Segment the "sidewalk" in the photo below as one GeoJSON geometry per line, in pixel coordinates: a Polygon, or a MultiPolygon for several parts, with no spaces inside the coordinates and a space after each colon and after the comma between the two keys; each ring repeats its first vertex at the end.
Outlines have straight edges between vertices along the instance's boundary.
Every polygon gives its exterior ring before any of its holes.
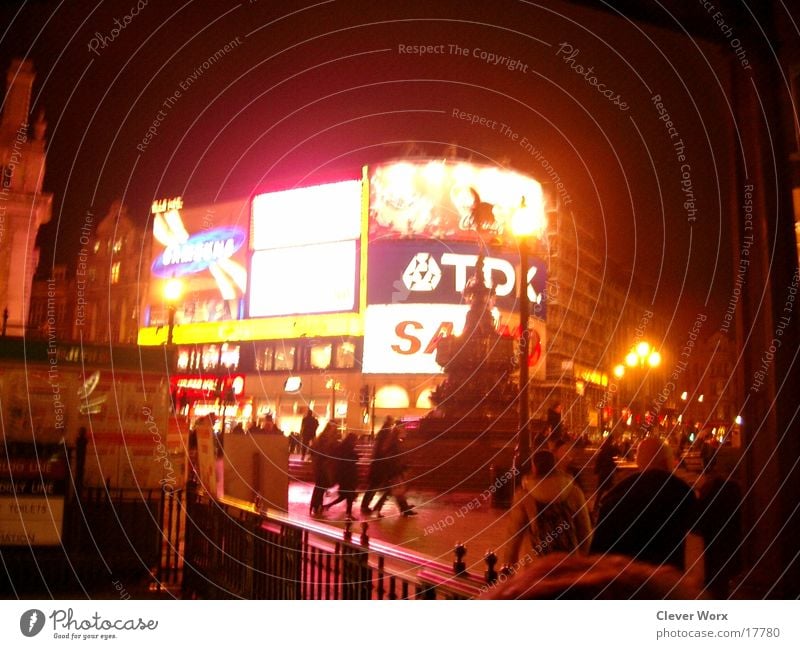
{"type": "MultiPolygon", "coordinates": [[[[394,500],[390,498],[382,510],[383,518],[363,514],[359,511],[360,495],[353,508],[354,517],[353,530],[360,533],[361,522],[368,522],[368,535],[372,538],[423,554],[447,564],[454,562],[453,550],[456,543],[462,543],[467,549],[465,560],[469,570],[481,573],[485,570],[484,555],[489,550],[494,550],[502,563],[504,546],[507,540],[508,510],[492,507],[491,500],[478,493],[461,493],[439,494],[423,491],[412,492],[406,495],[419,515],[407,517],[401,515],[394,500]]],[[[299,481],[291,481],[289,488],[289,516],[294,519],[324,524],[343,529],[345,525],[345,504],[341,503],[317,518],[311,518],[307,512],[313,485],[299,481]]]]}

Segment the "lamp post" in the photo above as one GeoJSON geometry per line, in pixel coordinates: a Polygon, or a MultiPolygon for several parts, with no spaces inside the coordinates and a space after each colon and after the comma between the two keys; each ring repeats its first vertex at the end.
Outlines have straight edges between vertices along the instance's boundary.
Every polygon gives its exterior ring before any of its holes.
{"type": "Polygon", "coordinates": [[[518,242],[520,259],[519,286],[519,302],[520,334],[518,354],[519,358],[519,425],[517,447],[519,458],[520,471],[524,473],[530,466],[530,434],[529,425],[530,415],[529,392],[529,329],[530,303],[528,295],[528,285],[529,245],[531,237],[540,237],[546,226],[546,222],[541,202],[536,208],[527,205],[523,196],[520,207],[512,214],[511,227],[518,242]]]}
{"type": "Polygon", "coordinates": [[[629,368],[645,368],[646,366],[654,369],[660,366],[661,362],[661,354],[655,348],[645,341],[641,341],[629,350],[624,359],[624,364],[619,364],[614,367],[613,372],[616,377],[621,380],[624,376],[626,372],[626,366],[629,368]]]}
{"type": "Polygon", "coordinates": [[[174,329],[177,304],[183,293],[183,286],[182,281],[173,277],[164,284],[163,293],[168,309],[168,325],[166,346],[171,347],[173,343],[173,333],[174,329]]]}

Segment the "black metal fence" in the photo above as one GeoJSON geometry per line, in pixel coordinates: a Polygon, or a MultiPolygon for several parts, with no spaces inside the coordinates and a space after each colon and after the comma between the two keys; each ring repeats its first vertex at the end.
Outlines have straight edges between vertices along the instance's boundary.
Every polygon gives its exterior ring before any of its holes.
{"type": "Polygon", "coordinates": [[[212,499],[189,486],[186,490],[128,490],[86,487],[66,501],[61,546],[44,547],[0,547],[0,597],[142,597],[167,588],[174,595],[182,592],[183,597],[207,598],[368,600],[373,599],[465,599],[477,596],[486,583],[481,577],[467,572],[459,555],[452,566],[369,539],[366,522],[357,534],[348,526],[344,532],[312,522],[294,521],[281,514],[264,515],[234,503],[212,499]]]}
{"type": "Polygon", "coordinates": [[[101,596],[125,589],[129,593],[142,584],[157,585],[176,581],[180,578],[185,497],[184,490],[169,492],[160,489],[146,490],[98,488],[82,488],[77,494],[73,492],[66,498],[60,546],[9,546],[0,548],[0,596],[10,597],[71,596],[101,596]]]}
{"type": "Polygon", "coordinates": [[[183,576],[184,597],[264,599],[337,599],[358,600],[381,599],[465,599],[477,596],[485,582],[476,575],[468,574],[460,563],[453,567],[412,554],[395,547],[369,541],[367,524],[362,524],[361,534],[354,534],[348,526],[343,534],[326,527],[292,520],[272,513],[268,516],[190,492],[187,501],[187,521],[183,576]]]}

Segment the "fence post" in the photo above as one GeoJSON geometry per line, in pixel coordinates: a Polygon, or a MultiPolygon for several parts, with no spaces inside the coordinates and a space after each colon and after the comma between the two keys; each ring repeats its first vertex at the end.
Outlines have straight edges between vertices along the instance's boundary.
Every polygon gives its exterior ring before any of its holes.
{"type": "Polygon", "coordinates": [[[454,552],[456,559],[453,564],[453,570],[456,575],[461,575],[466,572],[466,564],[463,559],[467,552],[466,547],[460,542],[455,545],[454,552]]]}

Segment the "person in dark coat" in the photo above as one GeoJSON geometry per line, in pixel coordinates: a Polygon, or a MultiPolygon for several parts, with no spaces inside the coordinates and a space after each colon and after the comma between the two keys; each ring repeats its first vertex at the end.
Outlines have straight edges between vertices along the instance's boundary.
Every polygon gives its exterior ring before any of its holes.
{"type": "Polygon", "coordinates": [[[300,436],[301,446],[302,444],[301,459],[304,460],[311,447],[312,443],[316,437],[316,435],[319,424],[318,420],[311,408],[308,408],[306,414],[303,418],[301,423],[300,436]]]}
{"type": "Polygon", "coordinates": [[[313,516],[321,514],[323,507],[323,502],[325,491],[333,485],[334,458],[337,449],[339,434],[336,424],[329,422],[323,431],[315,440],[312,446],[311,451],[315,482],[310,503],[309,513],[313,516]]]}
{"type": "Polygon", "coordinates": [[[355,433],[349,433],[339,445],[334,457],[334,482],[338,484],[338,494],[336,499],[324,505],[325,511],[342,501],[346,501],[346,515],[348,520],[352,520],[352,507],[357,495],[358,469],[357,471],[358,454],[356,448],[357,437],[355,433]]]}
{"type": "Polygon", "coordinates": [[[715,453],[707,459],[703,475],[698,488],[697,518],[694,531],[704,539],[704,585],[708,593],[715,599],[728,599],[730,595],[730,581],[742,568],[740,555],[742,540],[741,518],[742,494],[739,485],[725,476],[717,469],[717,458],[715,453]]]}
{"type": "Polygon", "coordinates": [[[365,514],[371,513],[371,503],[377,492],[384,488],[388,480],[387,472],[388,464],[386,460],[387,450],[387,445],[391,433],[395,423],[395,419],[391,416],[387,416],[384,421],[382,426],[376,436],[373,446],[373,452],[368,474],[368,482],[367,489],[364,494],[361,501],[361,512],[365,514]]]}
{"type": "Polygon", "coordinates": [[[403,429],[401,425],[396,425],[390,432],[384,450],[384,460],[385,464],[382,470],[385,476],[384,485],[385,489],[373,510],[380,518],[382,507],[390,496],[394,497],[402,516],[414,516],[418,514],[408,502],[405,496],[407,492],[407,485],[406,466],[402,457],[402,444],[401,433],[403,429]]]}
{"type": "Polygon", "coordinates": [[[591,547],[591,553],[623,554],[654,565],[670,565],[684,571],[685,538],[695,523],[695,496],[691,487],[672,474],[673,464],[670,449],[658,439],[651,437],[643,440],[638,447],[637,460],[640,472],[630,476],[613,487],[601,502],[599,516],[591,547]]]}
{"type": "Polygon", "coordinates": [[[603,441],[597,452],[594,467],[594,472],[597,477],[597,485],[593,510],[593,516],[596,520],[599,514],[600,504],[605,493],[609,491],[613,486],[614,476],[617,470],[617,466],[614,458],[619,452],[614,440],[614,434],[612,431],[603,441]]]}
{"type": "Polygon", "coordinates": [[[547,423],[550,430],[549,437],[551,444],[560,440],[563,434],[562,417],[562,407],[561,403],[557,402],[547,411],[547,423]]]}

